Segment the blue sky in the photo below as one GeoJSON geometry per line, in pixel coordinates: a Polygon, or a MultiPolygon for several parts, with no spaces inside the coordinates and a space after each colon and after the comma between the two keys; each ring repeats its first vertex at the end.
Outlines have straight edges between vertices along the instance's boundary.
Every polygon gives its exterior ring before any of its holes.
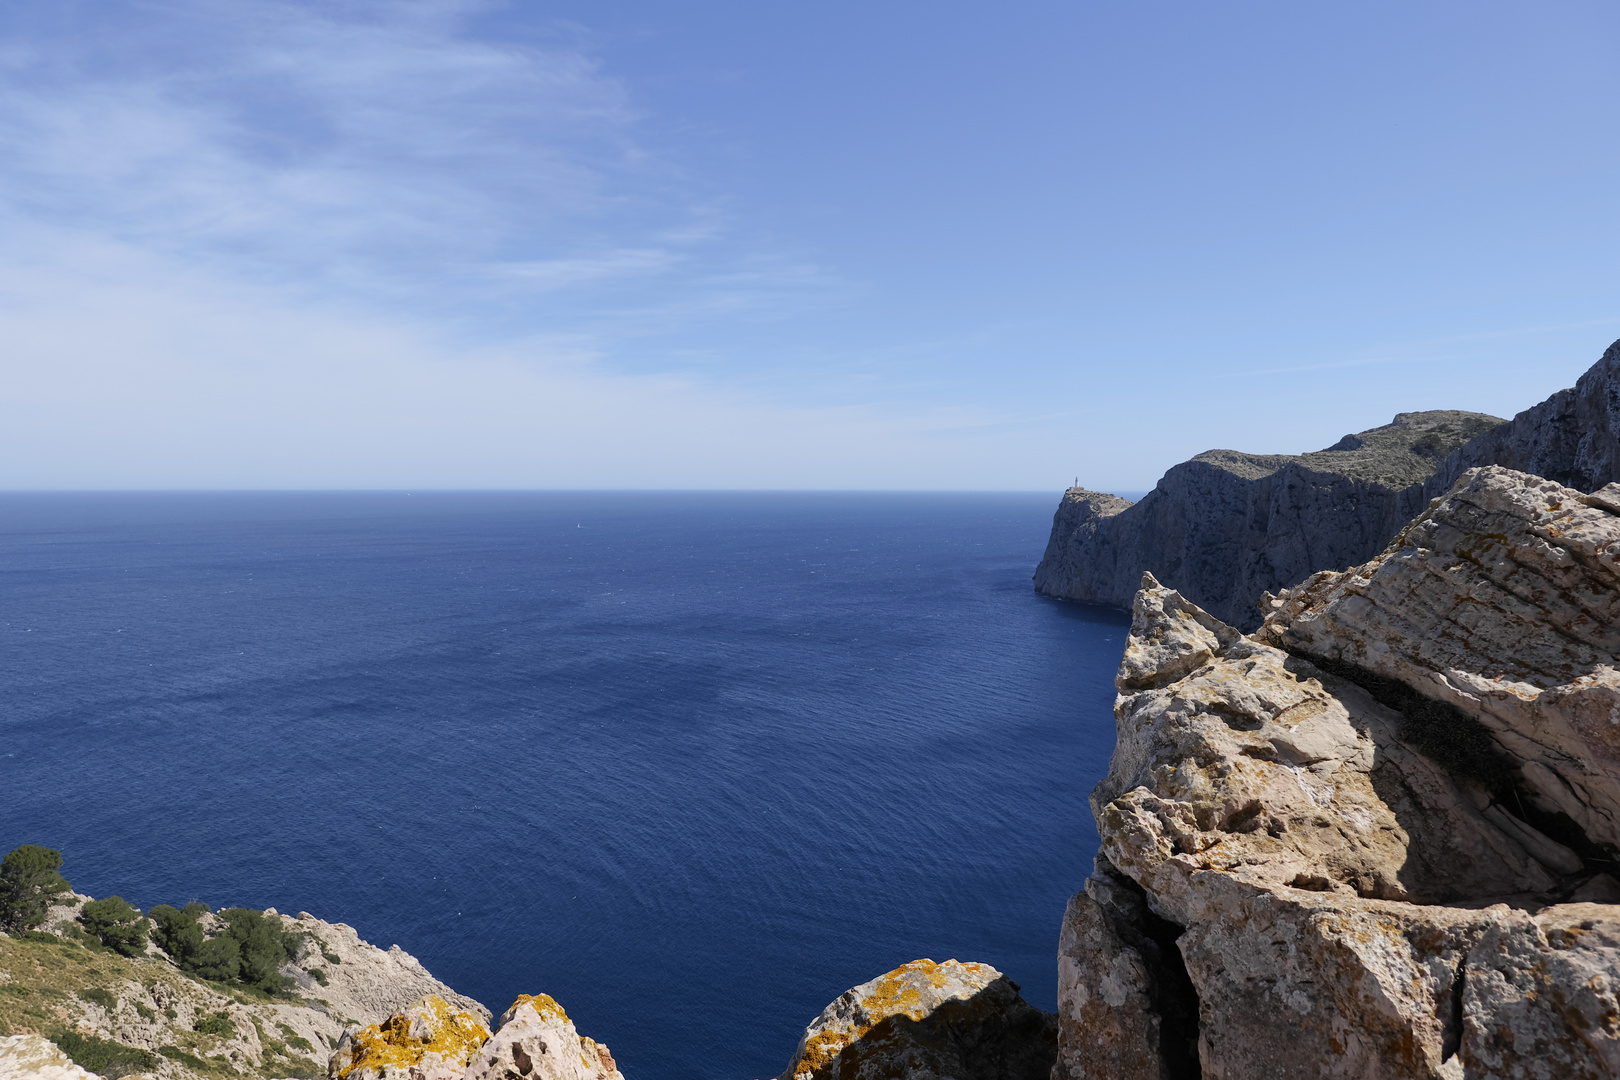
{"type": "Polygon", "coordinates": [[[13,0],[0,9],[0,488],[678,487],[1059,489],[1076,475],[1093,488],[1145,489],[1172,463],[1215,446],[1284,453],[1315,449],[1409,409],[1455,407],[1510,414],[1573,382],[1620,333],[1620,100],[1612,81],[1620,11],[1608,4],[733,3],[189,0],[113,3],[13,0]]]}

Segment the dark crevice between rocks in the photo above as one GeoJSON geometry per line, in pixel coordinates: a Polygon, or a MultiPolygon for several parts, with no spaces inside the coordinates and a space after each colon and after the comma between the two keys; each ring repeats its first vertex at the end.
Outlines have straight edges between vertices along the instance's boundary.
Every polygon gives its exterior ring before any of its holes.
{"type": "Polygon", "coordinates": [[[1449,994],[1449,1008],[1446,1013],[1443,1025],[1441,1047],[1441,1060],[1443,1064],[1457,1054],[1460,1048],[1464,1029],[1464,998],[1466,971],[1466,956],[1460,956],[1452,981],[1449,994]]]}
{"type": "Polygon", "coordinates": [[[1118,884],[1136,894],[1141,902],[1132,913],[1134,926],[1117,926],[1117,917],[1124,913],[1116,911],[1116,928],[1127,941],[1134,936],[1127,931],[1134,930],[1147,940],[1133,942],[1148,971],[1150,1004],[1160,1023],[1159,1043],[1160,1071],[1158,1080],[1201,1080],[1202,1074],[1198,1048],[1200,1016],[1199,998],[1177,943],[1185,928],[1154,913],[1148,905],[1146,892],[1137,882],[1110,866],[1099,867],[1118,884]]]}
{"type": "MultiPolygon", "coordinates": [[[[1400,714],[1399,737],[1455,777],[1472,782],[1484,788],[1503,810],[1578,854],[1590,871],[1615,869],[1617,852],[1592,840],[1578,824],[1564,812],[1544,810],[1532,792],[1521,784],[1518,762],[1505,753],[1485,725],[1453,704],[1427,697],[1404,682],[1345,661],[1289,649],[1290,654],[1367,691],[1376,701],[1400,714]]],[[[1590,873],[1578,875],[1583,881],[1590,873]]]]}

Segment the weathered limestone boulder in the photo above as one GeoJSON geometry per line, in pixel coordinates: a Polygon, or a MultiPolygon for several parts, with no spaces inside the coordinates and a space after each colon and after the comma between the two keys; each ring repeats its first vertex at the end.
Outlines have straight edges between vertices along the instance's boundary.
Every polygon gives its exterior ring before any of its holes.
{"type": "Polygon", "coordinates": [[[535,996],[521,995],[501,1017],[498,1030],[479,1052],[465,1073],[465,1080],[623,1080],[607,1047],[579,1034],[564,1010],[548,994],[535,996]]]}
{"type": "Polygon", "coordinates": [[[329,1059],[328,1076],[336,1080],[459,1080],[491,1035],[478,1016],[466,1010],[453,1009],[440,995],[428,995],[378,1024],[345,1032],[329,1059]]]}
{"type": "Polygon", "coordinates": [[[1414,521],[1384,555],[1348,573],[1322,573],[1271,603],[1273,610],[1259,636],[1289,650],[1390,680],[1476,719],[1486,737],[1470,748],[1462,735],[1447,733],[1435,752],[1472,753],[1483,772],[1498,762],[1503,781],[1545,819],[1565,819],[1564,835],[1611,847],[1620,840],[1620,484],[1586,495],[1550,481],[1494,466],[1465,473],[1457,488],[1414,521]]]}
{"type": "MultiPolygon", "coordinates": [[[[1275,607],[1265,633],[1248,639],[1145,574],[1117,681],[1115,758],[1091,798],[1102,841],[1097,870],[1065,915],[1060,960],[1060,1050],[1054,1080],[1083,1077],[1590,1077],[1620,1075],[1620,907],[1581,900],[1616,897],[1600,848],[1571,836],[1573,847],[1545,835],[1546,818],[1519,805],[1524,785],[1511,752],[1492,741],[1480,708],[1429,700],[1390,676],[1369,677],[1360,660],[1314,663],[1275,646],[1321,606],[1291,595],[1275,607]],[[1483,743],[1479,754],[1437,752],[1436,747],[1483,743]]],[[[1379,600],[1417,622],[1448,593],[1430,568],[1379,600]]],[[[1514,551],[1544,572],[1583,558],[1546,536],[1514,551]]],[[[1457,523],[1482,496],[1463,490],[1429,512],[1432,519],[1457,523]]],[[[1556,589],[1525,590],[1516,609],[1527,625],[1556,617],[1536,614],[1556,589]]],[[[1522,506],[1537,480],[1518,477],[1512,505],[1522,506]]],[[[1490,539],[1477,531],[1451,545],[1455,553],[1490,539]]],[[[1415,558],[1410,548],[1394,548],[1383,559],[1415,558]]],[[[1428,639],[1445,636],[1439,623],[1423,623],[1428,639]]],[[[1320,649],[1336,633],[1327,627],[1313,640],[1320,649]]],[[[1559,674],[1572,682],[1586,676],[1573,666],[1559,674]]]]}
{"type": "Polygon", "coordinates": [[[77,1065],[50,1040],[38,1034],[21,1034],[0,1038],[0,1080],[99,1080],[98,1076],[77,1065]]]}
{"type": "Polygon", "coordinates": [[[845,992],[808,1026],[791,1063],[778,1080],[880,1080],[893,1077],[932,1080],[1048,1080],[1055,1054],[1056,1018],[1022,1001],[1016,984],[988,965],[950,960],[941,964],[922,958],[845,992]]]}
{"type": "Polygon", "coordinates": [[[1484,414],[1437,411],[1398,414],[1390,425],[1347,436],[1323,451],[1298,455],[1256,454],[1214,449],[1170,469],[1148,495],[1134,505],[1115,496],[1074,487],[1066,493],[1054,518],[1049,544],[1033,579],[1038,591],[1055,597],[1128,607],[1142,573],[1148,570],[1227,622],[1249,630],[1260,622],[1253,603],[1261,592],[1295,584],[1319,569],[1343,569],[1372,557],[1428,502],[1423,484],[1457,446],[1505,421],[1484,414]]]}

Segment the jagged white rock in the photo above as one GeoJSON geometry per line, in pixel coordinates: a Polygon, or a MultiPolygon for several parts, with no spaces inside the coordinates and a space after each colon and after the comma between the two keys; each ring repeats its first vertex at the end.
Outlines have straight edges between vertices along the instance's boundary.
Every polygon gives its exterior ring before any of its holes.
{"type": "Polygon", "coordinates": [[[101,1080],[98,1076],[77,1065],[50,1040],[38,1034],[20,1034],[0,1038],[0,1080],[101,1080]]]}
{"type": "Polygon", "coordinates": [[[499,1028],[470,1064],[464,1075],[465,1080],[624,1080],[607,1046],[578,1034],[576,1027],[559,1004],[548,995],[521,995],[502,1016],[499,1028]]]}
{"type": "MultiPolygon", "coordinates": [[[[1583,899],[1615,899],[1620,885],[1584,862],[1597,839],[1584,836],[1575,851],[1525,820],[1513,783],[1530,792],[1534,772],[1471,773],[1435,750],[1434,731],[1413,726],[1438,714],[1464,735],[1483,735],[1489,710],[1461,694],[1423,712],[1398,674],[1440,700],[1436,675],[1455,683],[1467,669],[1422,662],[1423,657],[1467,655],[1433,617],[1482,581],[1579,581],[1595,587],[1578,596],[1589,611],[1605,610],[1617,589],[1594,566],[1597,510],[1530,477],[1489,469],[1472,476],[1374,564],[1340,575],[1323,575],[1278,601],[1263,632],[1247,639],[1146,575],[1135,601],[1131,636],[1117,681],[1117,752],[1091,799],[1103,842],[1096,873],[1065,916],[1060,959],[1060,1050],[1054,1078],[1174,1075],[1190,1065],[1206,1077],[1309,1075],[1353,1077],[1607,1076],[1620,1074],[1620,907],[1583,899]],[[1491,542],[1514,552],[1491,563],[1500,572],[1444,577],[1444,555],[1491,542]],[[1318,652],[1338,675],[1280,648],[1281,643],[1318,652]],[[1420,628],[1412,640],[1381,632],[1400,617],[1420,628]],[[1579,512],[1548,526],[1570,498],[1579,512]],[[1361,652],[1326,646],[1363,641],[1361,652]]],[[[1531,670],[1544,643],[1534,628],[1564,623],[1565,591],[1527,588],[1475,619],[1458,609],[1468,640],[1530,655],[1517,685],[1534,685],[1543,705],[1583,714],[1569,683],[1589,678],[1589,669],[1531,670]]],[[[1553,717],[1533,710],[1525,743],[1545,736],[1553,717]]],[[[1578,647],[1587,649],[1605,631],[1593,617],[1578,647]]],[[[1590,746],[1585,760],[1595,775],[1607,768],[1590,746]]]]}

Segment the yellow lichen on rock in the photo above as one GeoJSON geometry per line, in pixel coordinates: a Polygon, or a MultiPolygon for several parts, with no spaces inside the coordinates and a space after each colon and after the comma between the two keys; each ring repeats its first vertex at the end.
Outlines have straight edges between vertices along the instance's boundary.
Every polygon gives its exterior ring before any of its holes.
{"type": "Polygon", "coordinates": [[[424,997],[383,1022],[347,1033],[334,1053],[328,1074],[340,1080],[385,1080],[392,1076],[414,1076],[459,1075],[491,1036],[489,1030],[472,1013],[452,1008],[443,998],[435,994],[424,997]]]}
{"type": "Polygon", "coordinates": [[[520,994],[509,1008],[502,1014],[499,1026],[503,1026],[513,1018],[520,1007],[527,1005],[533,1007],[539,1020],[558,1020],[567,1023],[569,1019],[565,1010],[551,996],[544,994],[536,995],[520,994]]]}
{"type": "Polygon", "coordinates": [[[875,1077],[899,1069],[898,1075],[908,1075],[927,1064],[928,1069],[959,1061],[954,1029],[987,1027],[973,1038],[1000,1039],[1004,1029],[1029,1029],[1019,1037],[1032,1049],[1032,1055],[1009,1075],[1046,1076],[1055,1052],[1055,1023],[1021,1001],[1013,985],[991,966],[950,960],[943,964],[920,958],[850,990],[830,1005],[807,1029],[793,1061],[780,1080],[829,1080],[833,1077],[875,1077]]]}
{"type": "Polygon", "coordinates": [[[500,1018],[496,1033],[482,1048],[476,1060],[460,1080],[511,1080],[516,1076],[529,1080],[623,1080],[608,1047],[579,1034],[563,1008],[549,995],[520,995],[500,1018]]]}

